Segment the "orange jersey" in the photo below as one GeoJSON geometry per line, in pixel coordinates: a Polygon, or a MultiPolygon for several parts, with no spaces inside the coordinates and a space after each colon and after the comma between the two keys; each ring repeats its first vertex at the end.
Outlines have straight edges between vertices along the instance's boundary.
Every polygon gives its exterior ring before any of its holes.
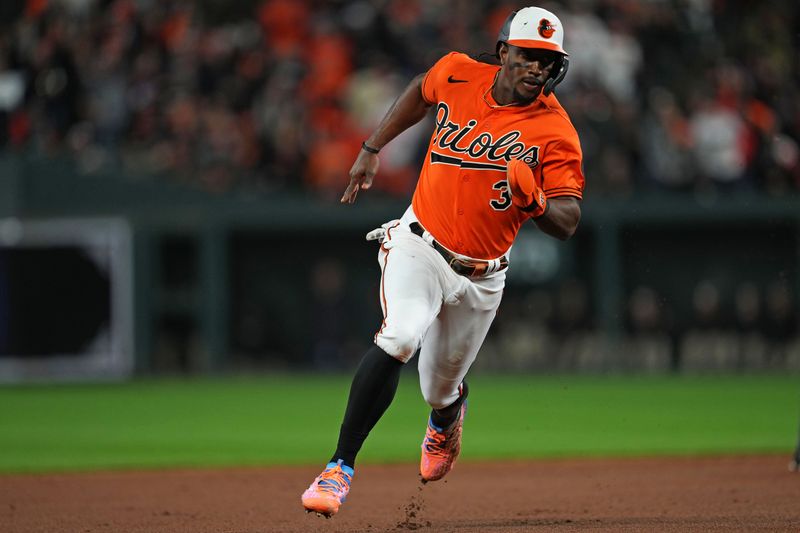
{"type": "Polygon", "coordinates": [[[412,201],[414,212],[421,223],[435,238],[452,251],[474,258],[489,259],[500,257],[510,248],[521,226],[528,218],[528,214],[512,205],[506,182],[506,164],[513,158],[522,160],[532,167],[536,181],[548,197],[571,196],[581,199],[584,186],[581,150],[577,133],[554,94],[539,97],[527,106],[499,106],[492,97],[491,89],[499,67],[475,61],[464,54],[453,52],[440,59],[427,73],[422,84],[422,97],[435,108],[435,127],[412,201]]]}

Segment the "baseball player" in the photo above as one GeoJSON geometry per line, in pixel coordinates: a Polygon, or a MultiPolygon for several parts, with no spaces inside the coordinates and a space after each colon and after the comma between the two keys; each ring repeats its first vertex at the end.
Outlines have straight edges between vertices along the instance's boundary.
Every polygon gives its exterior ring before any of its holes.
{"type": "Polygon", "coordinates": [[[531,219],[543,232],[563,240],[569,238],[578,226],[584,181],[581,150],[577,133],[552,91],[567,73],[568,59],[563,47],[564,28],[555,14],[537,7],[528,7],[509,15],[500,32],[495,50],[501,66],[480,63],[456,51],[443,57],[426,73],[413,78],[371,136],[363,144],[340,202],[352,204],[361,190],[369,189],[379,168],[379,149],[434,109],[435,126],[411,205],[402,216],[369,233],[366,239],[380,242],[378,257],[381,268],[380,299],[384,319],[354,376],[336,449],[326,467],[300,498],[305,509],[329,517],[336,513],[350,490],[356,456],[370,431],[389,406],[395,394],[402,366],[418,353],[419,380],[423,397],[432,408],[421,448],[420,474],[423,482],[439,480],[449,472],[459,455],[468,388],[464,379],[477,354],[500,304],[512,244],[522,224],[531,219]]]}

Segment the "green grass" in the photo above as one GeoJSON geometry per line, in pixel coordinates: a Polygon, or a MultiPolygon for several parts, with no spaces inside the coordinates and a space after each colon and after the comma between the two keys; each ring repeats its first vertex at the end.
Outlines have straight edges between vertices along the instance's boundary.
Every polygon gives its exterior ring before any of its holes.
{"type": "MultiPolygon", "coordinates": [[[[325,462],[334,446],[349,386],[349,376],[285,376],[207,380],[145,380],[122,384],[0,387],[0,472],[72,470],[177,466],[263,465],[325,462]]],[[[481,376],[471,379],[470,411],[465,431],[464,460],[566,456],[600,456],[714,454],[774,452],[789,453],[796,443],[800,405],[800,385],[796,377],[764,376],[684,377],[620,377],[530,376],[496,377],[481,376]]],[[[360,457],[363,462],[416,461],[427,412],[419,393],[415,374],[405,373],[394,404],[368,440],[360,457]]]]}

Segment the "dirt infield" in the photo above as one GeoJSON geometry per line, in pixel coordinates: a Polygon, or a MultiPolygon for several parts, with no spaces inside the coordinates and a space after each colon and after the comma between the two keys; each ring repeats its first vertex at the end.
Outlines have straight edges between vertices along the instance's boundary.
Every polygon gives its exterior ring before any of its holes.
{"type": "Polygon", "coordinates": [[[367,466],[359,467],[349,499],[338,515],[329,520],[302,512],[298,496],[317,473],[314,467],[183,470],[44,475],[0,475],[0,531],[12,533],[49,532],[97,533],[102,532],[368,532],[417,530],[429,532],[618,531],[800,531],[800,474],[787,472],[788,456],[653,459],[593,459],[490,463],[462,463],[443,481],[422,486],[417,479],[414,465],[367,466]]]}

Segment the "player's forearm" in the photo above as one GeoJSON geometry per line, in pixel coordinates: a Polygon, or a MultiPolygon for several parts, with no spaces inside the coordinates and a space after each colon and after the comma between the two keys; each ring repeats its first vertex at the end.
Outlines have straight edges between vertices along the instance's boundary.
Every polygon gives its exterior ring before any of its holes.
{"type": "Polygon", "coordinates": [[[422,97],[422,82],[425,75],[421,73],[410,82],[386,114],[377,128],[365,143],[374,148],[380,149],[401,133],[424,118],[430,106],[422,97]]]}
{"type": "Polygon", "coordinates": [[[579,201],[573,197],[560,197],[547,200],[547,210],[543,215],[535,219],[538,228],[549,235],[562,240],[566,240],[572,236],[576,230],[581,217],[581,213],[579,201]]]}

